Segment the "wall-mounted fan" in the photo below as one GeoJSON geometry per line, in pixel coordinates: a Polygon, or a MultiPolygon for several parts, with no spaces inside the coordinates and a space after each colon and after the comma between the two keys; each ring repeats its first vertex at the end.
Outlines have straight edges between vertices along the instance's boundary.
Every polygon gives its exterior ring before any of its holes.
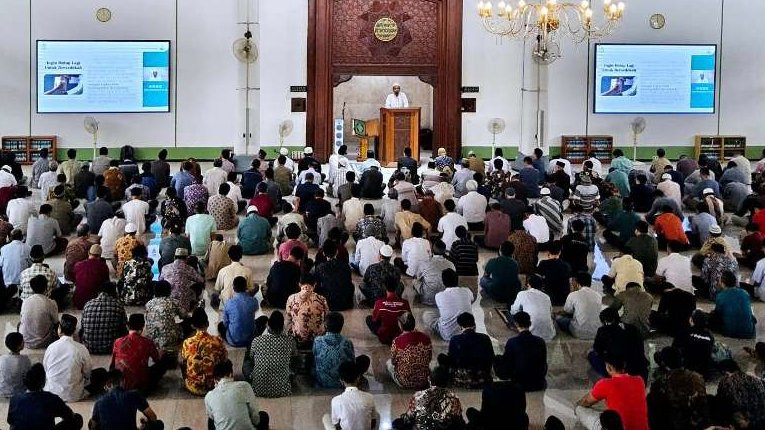
{"type": "Polygon", "coordinates": [[[252,39],[253,35],[249,28],[251,23],[248,18],[243,24],[246,24],[246,30],[242,38],[237,39],[233,44],[232,48],[235,58],[245,65],[245,87],[241,89],[245,90],[245,132],[243,137],[245,138],[245,154],[249,154],[249,146],[251,137],[250,126],[250,91],[258,89],[250,86],[250,66],[258,59],[258,51],[257,46],[252,39]]]}
{"type": "Polygon", "coordinates": [[[93,154],[95,160],[97,150],[98,138],[99,123],[93,116],[88,116],[84,118],[83,122],[84,130],[91,135],[93,139],[94,155],[93,154]]]}
{"type": "Polygon", "coordinates": [[[645,131],[646,126],[646,122],[645,118],[641,117],[636,117],[630,122],[630,126],[633,134],[633,160],[637,159],[636,155],[637,153],[638,139],[639,135],[645,131]]]}

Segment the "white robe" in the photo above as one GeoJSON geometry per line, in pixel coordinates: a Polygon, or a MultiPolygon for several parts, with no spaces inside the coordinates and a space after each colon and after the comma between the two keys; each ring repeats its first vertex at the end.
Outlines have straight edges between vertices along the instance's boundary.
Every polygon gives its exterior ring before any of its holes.
{"type": "Polygon", "coordinates": [[[405,93],[399,92],[398,96],[392,93],[387,96],[386,101],[386,108],[390,109],[395,108],[409,108],[409,102],[407,97],[405,93]]]}

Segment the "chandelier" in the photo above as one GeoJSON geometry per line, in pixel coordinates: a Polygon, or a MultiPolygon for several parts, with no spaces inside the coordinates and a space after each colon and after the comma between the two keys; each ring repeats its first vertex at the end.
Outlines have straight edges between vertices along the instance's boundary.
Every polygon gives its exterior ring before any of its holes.
{"type": "Polygon", "coordinates": [[[602,9],[603,19],[601,24],[595,23],[590,1],[584,0],[580,3],[562,2],[555,0],[539,0],[538,2],[519,0],[516,7],[504,1],[498,3],[496,13],[492,1],[478,1],[478,13],[486,30],[490,33],[502,37],[508,37],[519,40],[536,39],[537,45],[534,56],[552,56],[544,62],[550,63],[559,56],[557,41],[566,36],[576,43],[592,40],[597,40],[610,35],[617,29],[623,17],[625,6],[624,2],[617,2],[610,0],[604,0],[602,9]]]}

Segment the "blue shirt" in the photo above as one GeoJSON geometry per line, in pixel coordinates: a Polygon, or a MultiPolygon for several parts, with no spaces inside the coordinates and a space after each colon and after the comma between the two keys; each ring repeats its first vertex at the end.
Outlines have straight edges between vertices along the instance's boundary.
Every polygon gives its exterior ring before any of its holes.
{"type": "Polygon", "coordinates": [[[175,174],[172,178],[170,185],[175,188],[177,192],[177,196],[182,199],[184,198],[184,191],[185,187],[192,184],[194,177],[188,172],[184,170],[175,174]]]}
{"type": "Polygon", "coordinates": [[[132,430],[136,429],[135,418],[138,411],[144,411],[149,408],[148,401],[135,391],[127,391],[118,387],[111,390],[99,398],[95,403],[93,407],[93,420],[99,424],[99,428],[113,430],[132,430]]]}
{"type": "Polygon", "coordinates": [[[239,243],[242,246],[244,255],[257,255],[262,254],[268,251],[270,246],[271,230],[271,225],[266,219],[256,214],[252,214],[240,221],[237,234],[239,243]]]}
{"type": "Polygon", "coordinates": [[[527,190],[528,197],[535,198],[539,197],[539,188],[540,174],[538,170],[531,166],[527,166],[519,171],[520,180],[525,186],[527,190]]]}
{"type": "Polygon", "coordinates": [[[12,398],[9,405],[7,421],[10,425],[10,430],[24,430],[28,429],[51,430],[55,429],[55,418],[71,419],[74,413],[59,396],[45,391],[39,391],[37,392],[29,392],[17,395],[12,398]]]}
{"type": "Polygon", "coordinates": [[[633,169],[633,162],[625,156],[619,156],[621,157],[614,158],[611,163],[611,167],[612,167],[627,174],[633,169]]]}
{"type": "Polygon", "coordinates": [[[223,323],[227,327],[226,334],[226,340],[231,346],[238,347],[249,346],[255,333],[255,313],[259,310],[259,305],[256,299],[245,293],[240,292],[235,294],[233,297],[225,302],[223,313],[223,323]]]}
{"type": "Polygon", "coordinates": [[[630,194],[629,176],[624,172],[619,170],[615,170],[606,175],[606,181],[613,184],[618,188],[619,192],[622,197],[628,197],[630,194]]]}
{"type": "Polygon", "coordinates": [[[722,323],[722,327],[721,331],[724,336],[742,339],[750,339],[755,337],[755,320],[752,314],[751,302],[748,293],[740,288],[726,288],[718,293],[716,297],[714,313],[722,323]]]}
{"type": "Polygon", "coordinates": [[[315,362],[315,379],[318,386],[324,388],[343,388],[339,375],[339,366],[344,362],[351,361],[355,361],[354,349],[352,343],[338,333],[329,333],[315,338],[313,347],[313,351],[315,362]]]}
{"type": "Polygon", "coordinates": [[[13,285],[19,285],[21,272],[30,266],[30,261],[29,257],[31,248],[30,246],[18,240],[14,240],[0,249],[0,267],[2,267],[3,280],[6,286],[13,285]]]}

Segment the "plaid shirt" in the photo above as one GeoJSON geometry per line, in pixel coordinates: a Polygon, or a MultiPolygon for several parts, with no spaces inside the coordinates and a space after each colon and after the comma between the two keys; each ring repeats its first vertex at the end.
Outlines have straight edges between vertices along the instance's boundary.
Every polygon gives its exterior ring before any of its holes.
{"type": "Polygon", "coordinates": [[[127,318],[125,310],[122,304],[117,298],[102,292],[94,299],[88,302],[85,306],[82,313],[82,339],[91,354],[108,354],[112,353],[114,341],[127,333],[127,318]]]}
{"type": "Polygon", "coordinates": [[[366,216],[357,222],[356,231],[360,236],[362,238],[373,236],[380,240],[384,240],[387,235],[386,228],[383,220],[375,216],[366,216]]]}
{"type": "Polygon", "coordinates": [[[594,250],[596,239],[597,227],[596,223],[594,219],[590,214],[586,213],[579,213],[568,219],[567,230],[568,235],[573,233],[572,225],[573,221],[577,220],[581,220],[584,224],[585,228],[584,229],[583,234],[588,244],[590,252],[594,250]]]}
{"type": "Polygon", "coordinates": [[[30,283],[31,279],[39,275],[45,276],[48,282],[48,287],[45,294],[46,296],[50,296],[51,291],[58,286],[58,281],[54,271],[46,264],[40,263],[33,263],[31,266],[23,271],[20,276],[20,298],[23,300],[34,294],[31,288],[30,283]]]}

